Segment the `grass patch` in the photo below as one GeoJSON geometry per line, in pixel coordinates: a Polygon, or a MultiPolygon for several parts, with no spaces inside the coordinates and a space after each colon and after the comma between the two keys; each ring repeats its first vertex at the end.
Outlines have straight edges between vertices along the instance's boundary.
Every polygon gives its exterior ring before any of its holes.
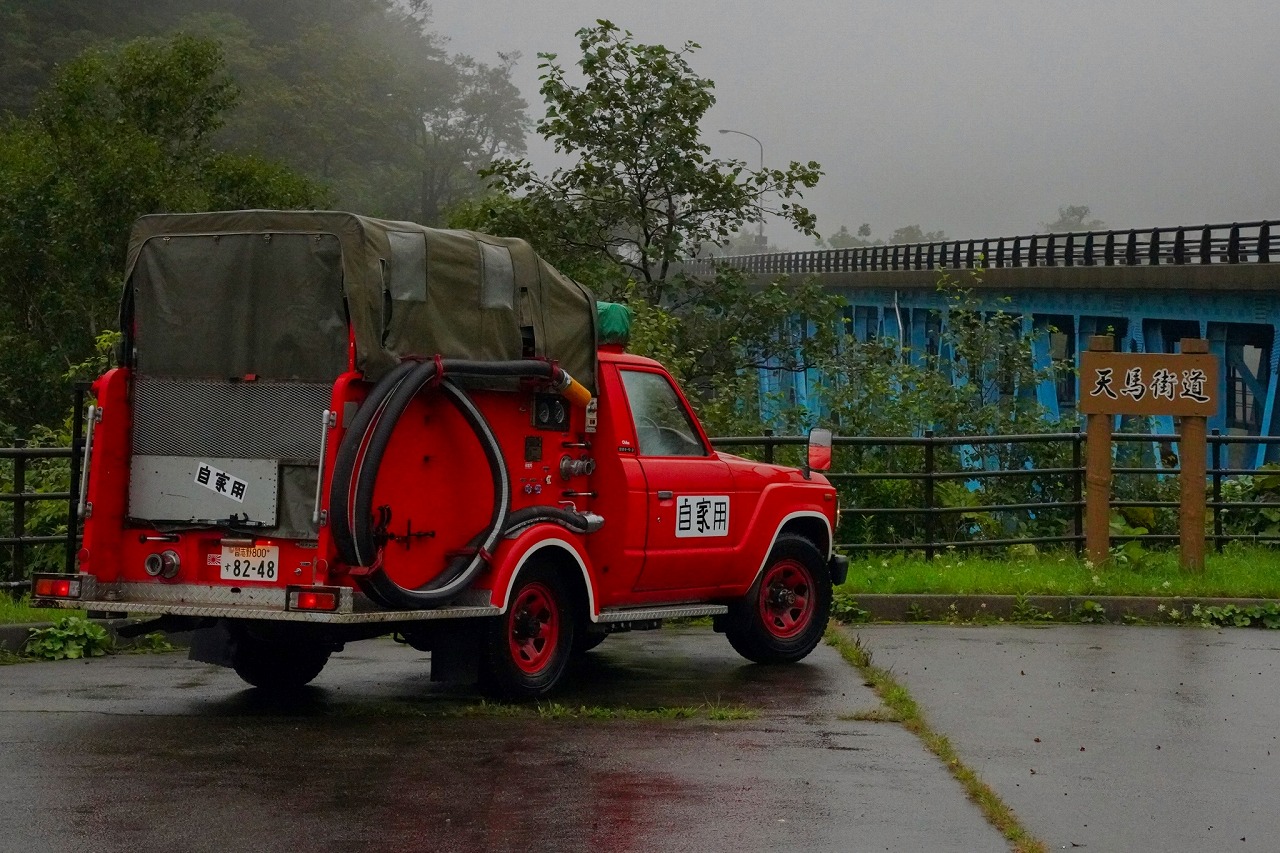
{"type": "Polygon", "coordinates": [[[68,612],[83,613],[78,611],[54,610],[30,607],[29,597],[25,594],[18,596],[13,595],[7,592],[0,592],[0,624],[23,624],[55,621],[61,615],[68,612]]]}
{"type": "Polygon", "coordinates": [[[1239,597],[1280,598],[1280,550],[1259,547],[1231,545],[1221,554],[1208,554],[1204,573],[1188,573],[1179,568],[1177,551],[1137,551],[1130,547],[1102,566],[1094,566],[1072,552],[1023,553],[997,557],[970,556],[954,551],[941,553],[930,562],[915,554],[883,556],[851,560],[848,579],[839,591],[848,594],[940,594],[945,595],[1002,594],[1009,595],[1239,597]]]}
{"type": "Polygon", "coordinates": [[[904,727],[918,737],[928,750],[940,759],[954,778],[962,785],[967,795],[980,809],[986,818],[1011,844],[1015,853],[1048,853],[1044,843],[1033,837],[996,793],[962,762],[948,738],[932,729],[918,705],[908,692],[888,671],[873,664],[870,651],[857,638],[850,640],[834,627],[829,627],[825,638],[847,661],[857,668],[892,714],[896,715],[904,727]]]}

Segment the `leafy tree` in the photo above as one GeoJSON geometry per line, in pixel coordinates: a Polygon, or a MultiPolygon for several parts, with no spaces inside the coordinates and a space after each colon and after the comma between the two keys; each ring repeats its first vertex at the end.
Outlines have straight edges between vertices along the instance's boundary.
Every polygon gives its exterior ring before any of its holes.
{"type": "Polygon", "coordinates": [[[942,230],[926,232],[917,224],[896,228],[888,242],[891,245],[897,245],[937,242],[945,240],[945,235],[942,230]]]}
{"type": "Polygon", "coordinates": [[[93,351],[95,337],[115,325],[128,233],[133,221],[144,213],[252,206],[311,207],[326,200],[317,186],[264,159],[217,152],[209,142],[239,94],[226,73],[218,45],[183,35],[168,41],[137,40],[116,51],[91,50],[65,66],[28,119],[10,121],[0,129],[0,233],[0,425],[25,431],[34,424],[57,422],[70,400],[63,374],[93,351]]]}
{"type": "Polygon", "coordinates": [[[510,78],[516,55],[501,55],[494,66],[446,53],[445,40],[430,30],[430,6],[422,0],[274,0],[270,3],[247,3],[242,0],[205,0],[196,8],[183,0],[97,0],[91,5],[72,0],[44,0],[40,3],[0,2],[0,108],[25,117],[34,106],[34,92],[49,79],[52,68],[90,45],[104,46],[129,37],[182,31],[217,40],[224,48],[227,72],[244,92],[215,139],[220,148],[267,157],[331,186],[338,205],[368,213],[438,225],[445,209],[484,189],[476,173],[498,154],[522,156],[528,124],[526,105],[510,78]]]}
{"type": "Polygon", "coordinates": [[[541,93],[547,104],[546,116],[536,124],[538,132],[554,143],[557,152],[577,158],[574,164],[540,176],[525,159],[497,158],[487,171],[498,190],[511,195],[537,197],[548,207],[575,215],[578,221],[566,230],[565,249],[596,254],[617,264],[620,279],[635,278],[640,296],[655,306],[681,298],[677,271],[682,259],[699,256],[704,246],[722,244],[747,223],[756,223],[766,214],[778,217],[811,235],[815,217],[796,201],[804,189],[815,185],[821,173],[817,163],[791,163],[787,169],[751,171],[743,161],[715,159],[699,137],[700,121],[715,101],[712,81],[695,74],[687,60],[699,47],[690,41],[678,50],[636,43],[630,33],[605,20],[578,32],[582,57],[576,62],[586,82],[575,85],[554,54],[541,54],[541,93]]]}
{"type": "Polygon", "coordinates": [[[1069,205],[1058,208],[1058,219],[1050,223],[1040,223],[1043,231],[1049,233],[1060,233],[1098,230],[1106,226],[1103,221],[1092,217],[1091,210],[1088,205],[1069,205]]]}
{"type": "Polygon", "coordinates": [[[775,215],[811,235],[815,219],[797,200],[821,175],[817,163],[792,163],[786,170],[751,171],[742,161],[714,159],[698,134],[699,123],[714,101],[713,82],[695,74],[687,61],[698,45],[687,43],[679,50],[641,44],[607,20],[578,32],[582,54],[577,64],[586,82],[574,85],[554,55],[542,55],[542,91],[548,110],[536,129],[575,162],[543,177],[524,160],[498,158],[487,172],[494,182],[493,195],[455,210],[451,225],[525,237],[552,263],[607,296],[629,302],[637,314],[632,350],[661,359],[684,384],[713,432],[759,430],[758,368],[805,370],[821,348],[831,346],[837,300],[812,283],[751,287],[740,272],[720,267],[711,278],[685,275],[682,262],[724,247],[763,215],[775,215]]]}
{"type": "Polygon", "coordinates": [[[837,232],[829,236],[825,241],[819,239],[816,244],[821,248],[829,248],[834,249],[863,247],[875,245],[882,241],[871,241],[871,226],[865,223],[859,227],[856,236],[850,233],[847,226],[842,224],[837,232]]]}

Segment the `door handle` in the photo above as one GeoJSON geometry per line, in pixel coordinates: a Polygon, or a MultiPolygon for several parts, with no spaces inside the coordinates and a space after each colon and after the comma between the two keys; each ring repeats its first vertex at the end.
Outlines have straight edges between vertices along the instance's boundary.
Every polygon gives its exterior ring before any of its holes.
{"type": "Polygon", "coordinates": [[[661,490],[657,492],[657,498],[660,500],[669,500],[673,499],[673,492],[669,490],[661,490]]]}

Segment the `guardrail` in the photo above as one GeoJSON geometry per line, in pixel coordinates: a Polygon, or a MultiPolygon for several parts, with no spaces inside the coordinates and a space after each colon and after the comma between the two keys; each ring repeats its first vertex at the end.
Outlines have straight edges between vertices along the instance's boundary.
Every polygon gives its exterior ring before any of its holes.
{"type": "Polygon", "coordinates": [[[804,274],[910,270],[1090,266],[1136,266],[1271,263],[1280,257],[1280,220],[1261,220],[1252,222],[1142,229],[1086,231],[892,245],[881,245],[800,252],[744,255],[686,261],[686,268],[697,274],[709,274],[717,263],[755,274],[804,274]]]}

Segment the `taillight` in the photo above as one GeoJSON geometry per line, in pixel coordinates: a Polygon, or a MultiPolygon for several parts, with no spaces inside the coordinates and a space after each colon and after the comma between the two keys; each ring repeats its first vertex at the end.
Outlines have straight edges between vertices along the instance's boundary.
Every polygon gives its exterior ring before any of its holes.
{"type": "Polygon", "coordinates": [[[286,607],[290,610],[319,611],[337,611],[340,599],[340,587],[289,587],[286,607]]]}
{"type": "Polygon", "coordinates": [[[59,598],[79,598],[81,593],[81,584],[78,578],[51,576],[42,577],[36,576],[33,580],[33,594],[38,597],[59,598]]]}

